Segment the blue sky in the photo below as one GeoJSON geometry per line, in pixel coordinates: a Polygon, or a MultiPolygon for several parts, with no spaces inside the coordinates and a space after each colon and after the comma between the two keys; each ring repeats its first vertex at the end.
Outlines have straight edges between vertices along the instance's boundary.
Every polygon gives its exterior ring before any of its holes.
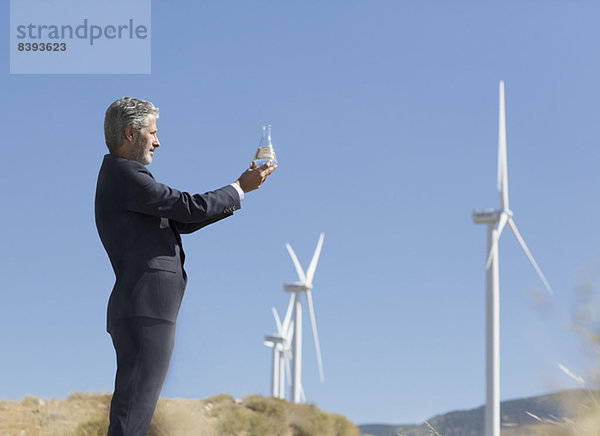
{"type": "MultiPolygon", "coordinates": [[[[225,392],[235,396],[268,394],[271,353],[262,343],[264,335],[276,331],[270,308],[284,312],[288,299],[281,284],[297,279],[284,244],[289,241],[305,268],[321,231],[326,234],[313,292],[325,371],[325,384],[320,384],[308,317],[304,319],[303,384],[308,400],[327,411],[341,413],[357,424],[370,422],[411,423],[451,410],[479,407],[484,401],[485,226],[472,223],[472,210],[500,206],[496,188],[498,81],[506,82],[509,193],[515,221],[556,294],[540,303],[541,282],[509,231],[500,242],[501,341],[501,399],[512,399],[578,386],[558,369],[558,362],[590,381],[598,365],[584,340],[569,327],[575,312],[596,307],[599,263],[598,194],[600,63],[597,50],[599,5],[593,2],[459,2],[337,1],[314,2],[238,1],[186,3],[185,9],[157,0],[152,3],[152,75],[10,75],[8,51],[0,59],[0,112],[4,144],[0,168],[1,222],[0,398],[19,399],[27,395],[66,397],[71,392],[112,392],[115,360],[110,338],[104,329],[106,305],[114,277],[94,225],[93,200],[97,174],[104,154],[103,115],[110,102],[125,95],[151,100],[162,110],[157,129],[161,145],[149,169],[159,181],[189,192],[204,192],[231,183],[245,169],[259,142],[261,123],[270,122],[280,167],[259,191],[249,193],[235,216],[183,238],[189,282],[180,314],[175,352],[162,396],[200,398],[225,392]],[[587,297],[580,292],[584,281],[592,291],[587,297]]],[[[9,15],[7,1],[1,24],[8,44],[9,15]]],[[[597,329],[599,320],[591,316],[586,327],[597,329]]]]}

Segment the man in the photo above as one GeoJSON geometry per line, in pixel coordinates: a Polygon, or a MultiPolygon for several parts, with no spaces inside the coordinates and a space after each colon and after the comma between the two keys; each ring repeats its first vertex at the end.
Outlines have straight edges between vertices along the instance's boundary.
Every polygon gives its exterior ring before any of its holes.
{"type": "Polygon", "coordinates": [[[134,436],[146,434],[168,369],[174,343],[176,321],[187,280],[184,264],[185,259],[180,233],[190,233],[231,215],[238,209],[245,193],[258,188],[277,167],[268,163],[258,168],[253,164],[232,184],[205,194],[191,195],[157,182],[145,166],[151,163],[156,150],[160,145],[157,136],[156,120],[160,113],[151,102],[125,97],[113,102],[106,112],[104,127],[109,154],[105,155],[98,177],[95,201],[95,219],[100,238],[109,257],[116,279],[108,304],[107,325],[116,352],[117,364],[115,387],[110,410],[109,436],[134,436]]]}

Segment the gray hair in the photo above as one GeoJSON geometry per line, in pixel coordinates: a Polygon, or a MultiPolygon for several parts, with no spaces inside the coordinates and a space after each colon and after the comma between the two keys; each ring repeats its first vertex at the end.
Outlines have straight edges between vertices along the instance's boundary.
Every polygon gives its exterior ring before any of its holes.
{"type": "Polygon", "coordinates": [[[122,97],[111,104],[107,110],[105,116],[104,125],[105,141],[108,148],[111,152],[119,148],[123,143],[125,139],[125,126],[132,125],[135,130],[139,131],[150,123],[150,117],[159,118],[159,110],[150,102],[130,97],[122,97]]]}

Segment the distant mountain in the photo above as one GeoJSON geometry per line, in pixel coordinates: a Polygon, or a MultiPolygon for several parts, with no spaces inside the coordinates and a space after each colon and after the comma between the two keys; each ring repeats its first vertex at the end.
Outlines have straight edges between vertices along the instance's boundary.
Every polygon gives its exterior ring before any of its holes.
{"type": "MultiPolygon", "coordinates": [[[[567,390],[551,394],[501,402],[501,415],[502,435],[512,435],[519,436],[540,434],[535,429],[557,427],[573,427],[573,422],[588,414],[592,411],[598,412],[600,403],[600,391],[578,390],[567,390]]],[[[484,406],[475,409],[464,411],[455,411],[433,417],[422,424],[403,425],[370,424],[358,425],[362,435],[385,436],[432,436],[438,433],[442,436],[482,436],[484,432],[484,406]]],[[[597,426],[593,433],[588,434],[598,435],[597,426]]]]}

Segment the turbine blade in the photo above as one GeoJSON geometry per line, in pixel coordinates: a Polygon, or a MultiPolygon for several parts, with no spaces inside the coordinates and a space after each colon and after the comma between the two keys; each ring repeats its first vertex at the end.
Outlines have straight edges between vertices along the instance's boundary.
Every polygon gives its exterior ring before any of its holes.
{"type": "Polygon", "coordinates": [[[530,261],[540,277],[549,292],[549,293],[553,294],[553,291],[550,286],[546,279],[541,270],[534,259],[525,242],[519,232],[514,221],[509,217],[508,225],[528,257],[530,261]]]}
{"type": "Polygon", "coordinates": [[[498,146],[498,190],[500,194],[501,208],[503,210],[509,210],[507,175],[506,126],[505,107],[504,82],[500,80],[499,91],[499,113],[498,146]]]}
{"type": "Polygon", "coordinates": [[[274,306],[273,308],[272,306],[272,312],[274,316],[277,327],[278,333],[280,336],[284,336],[283,335],[282,325],[277,311],[274,306]]]}
{"type": "Polygon", "coordinates": [[[498,239],[499,239],[504,228],[508,220],[508,215],[505,213],[501,213],[499,221],[496,229],[498,233],[498,239]]]}
{"type": "Polygon", "coordinates": [[[505,115],[504,92],[504,85],[503,81],[500,81],[499,86],[499,106],[498,133],[498,162],[497,183],[497,187],[498,191],[501,191],[503,175],[504,164],[503,155],[503,147],[505,144],[505,115]]]}
{"type": "Polygon", "coordinates": [[[292,361],[293,357],[289,348],[290,347],[284,347],[282,351],[283,351],[284,355],[285,358],[292,361]]]}
{"type": "Polygon", "coordinates": [[[274,347],[274,343],[269,341],[264,341],[264,345],[270,348],[273,348],[274,347]]]}
{"type": "Polygon", "coordinates": [[[294,330],[294,322],[292,321],[289,326],[285,337],[286,342],[291,343],[291,340],[293,336],[294,330]]]}
{"type": "Polygon", "coordinates": [[[318,335],[314,310],[312,299],[311,291],[307,290],[306,292],[309,309],[309,311],[312,327],[315,345],[318,363],[321,383],[325,382],[324,381],[324,376],[323,367],[320,348],[319,344],[318,335]]]}
{"type": "Polygon", "coordinates": [[[493,259],[498,253],[498,244],[500,236],[507,222],[508,217],[506,213],[501,213],[499,221],[497,226],[493,234],[493,241],[492,246],[490,250],[486,264],[486,269],[489,268],[493,259]]]}
{"type": "Polygon", "coordinates": [[[318,243],[314,253],[311,261],[307,270],[306,278],[308,284],[312,284],[312,280],[314,275],[319,258],[324,238],[324,233],[321,233],[319,237],[318,243]]]}
{"type": "Polygon", "coordinates": [[[303,387],[304,386],[300,385],[301,393],[301,398],[300,398],[302,403],[306,403],[306,398],[303,387]]]}
{"type": "Polygon", "coordinates": [[[306,281],[306,277],[302,268],[290,244],[286,242],[286,247],[291,257],[295,267],[300,282],[305,283],[306,281]]]}
{"type": "Polygon", "coordinates": [[[291,293],[290,298],[288,305],[288,306],[284,320],[282,327],[283,334],[285,335],[285,333],[289,328],[289,324],[292,316],[294,299],[294,293],[291,293]]]}
{"type": "Polygon", "coordinates": [[[494,229],[492,239],[493,239],[491,248],[490,249],[486,263],[486,269],[489,269],[492,262],[498,251],[498,242],[497,231],[498,230],[494,229]]]}

